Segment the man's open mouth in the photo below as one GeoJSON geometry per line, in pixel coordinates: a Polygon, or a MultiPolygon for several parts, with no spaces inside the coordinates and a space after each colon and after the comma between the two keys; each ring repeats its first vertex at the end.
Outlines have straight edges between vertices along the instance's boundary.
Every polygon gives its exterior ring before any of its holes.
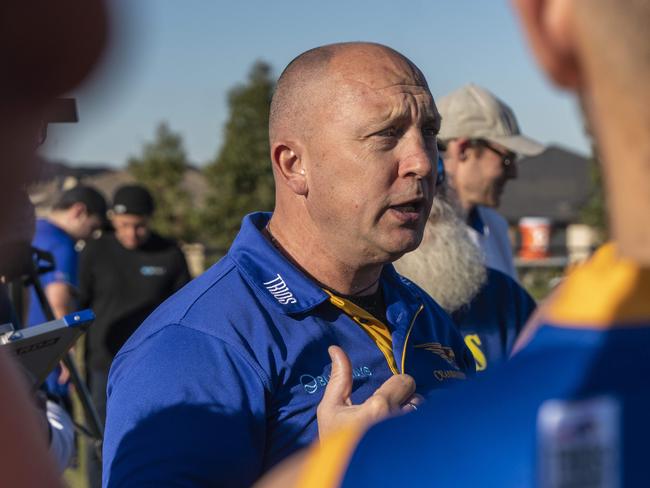
{"type": "Polygon", "coordinates": [[[388,208],[392,211],[391,213],[401,220],[405,222],[411,222],[418,221],[422,215],[422,211],[424,207],[424,202],[421,200],[415,200],[391,206],[388,208]]]}

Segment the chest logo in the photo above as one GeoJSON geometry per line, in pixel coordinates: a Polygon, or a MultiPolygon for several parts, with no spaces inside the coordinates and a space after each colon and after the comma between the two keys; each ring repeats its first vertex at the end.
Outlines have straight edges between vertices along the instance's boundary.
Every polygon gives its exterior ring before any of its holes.
{"type": "MultiPolygon", "coordinates": [[[[326,387],[329,382],[330,374],[314,376],[307,374],[301,375],[299,380],[304,389],[307,394],[311,395],[315,393],[320,389],[326,387]]],[[[366,366],[361,366],[353,369],[352,375],[354,380],[358,380],[371,377],[373,374],[370,368],[366,366]]]]}
{"type": "Polygon", "coordinates": [[[455,357],[455,353],[451,347],[441,345],[440,343],[434,342],[419,344],[413,346],[417,349],[423,349],[435,354],[444,360],[449,364],[455,368],[458,369],[455,357]]]}
{"type": "Polygon", "coordinates": [[[284,305],[297,303],[297,301],[293,295],[289,288],[284,281],[280,274],[277,274],[275,278],[269,281],[262,283],[265,287],[280,304],[284,305]]]}
{"type": "Polygon", "coordinates": [[[161,266],[141,266],[140,271],[141,275],[146,276],[162,276],[166,274],[166,268],[161,266]]]}

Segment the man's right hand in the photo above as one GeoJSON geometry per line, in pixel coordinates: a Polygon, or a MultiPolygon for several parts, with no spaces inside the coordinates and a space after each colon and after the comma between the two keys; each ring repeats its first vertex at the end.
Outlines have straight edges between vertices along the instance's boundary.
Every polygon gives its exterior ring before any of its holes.
{"type": "Polygon", "coordinates": [[[387,416],[400,412],[403,405],[413,397],[415,390],[415,382],[411,376],[403,374],[395,375],[390,378],[379,387],[371,397],[361,404],[353,405],[350,398],[353,380],[351,363],[345,352],[339,346],[330,346],[328,351],[332,361],[331,376],[322,399],[317,410],[317,416],[319,435],[321,439],[329,433],[351,423],[359,425],[369,425],[378,421],[387,416]]]}

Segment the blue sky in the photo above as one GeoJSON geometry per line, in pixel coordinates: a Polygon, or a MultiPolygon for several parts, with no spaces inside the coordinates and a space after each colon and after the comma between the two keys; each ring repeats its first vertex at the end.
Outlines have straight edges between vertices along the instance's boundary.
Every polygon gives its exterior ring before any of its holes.
{"type": "Polygon", "coordinates": [[[227,89],[244,80],[253,61],[262,59],[270,63],[277,74],[297,54],[315,46],[338,41],[363,40],[386,44],[404,53],[420,67],[426,76],[434,97],[439,97],[468,82],[475,82],[493,91],[513,108],[524,132],[546,143],[556,143],[586,155],[588,150],[575,100],[550,86],[533,63],[507,0],[411,0],[407,2],[354,0],[345,1],[243,0],[239,2],[206,0],[110,0],[114,27],[112,42],[97,70],[73,95],[77,97],[80,123],[51,126],[45,150],[47,156],[75,163],[123,166],[129,156],[138,154],[143,143],[151,139],[156,125],[164,120],[182,134],[191,163],[201,165],[214,158],[222,141],[222,127],[228,115],[227,89]]]}

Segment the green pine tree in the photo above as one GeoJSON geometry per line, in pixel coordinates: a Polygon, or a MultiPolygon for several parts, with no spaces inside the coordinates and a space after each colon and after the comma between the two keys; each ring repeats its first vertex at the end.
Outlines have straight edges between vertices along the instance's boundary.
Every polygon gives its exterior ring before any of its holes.
{"type": "Polygon", "coordinates": [[[161,234],[181,241],[190,242],[196,238],[198,212],[193,207],[190,196],[182,186],[183,178],[189,166],[181,135],[173,132],[166,123],[162,122],[157,127],[154,141],[145,144],[140,157],[130,158],[127,164],[129,172],[133,175],[137,182],[148,188],[154,197],[156,208],[153,218],[152,227],[161,234]]]}
{"type": "Polygon", "coordinates": [[[272,69],[266,62],[258,61],[253,66],[249,73],[247,82],[234,87],[229,93],[228,99],[230,115],[225,127],[224,142],[215,160],[205,168],[205,174],[210,188],[202,218],[202,225],[206,241],[214,247],[217,253],[222,254],[226,252],[239,229],[243,217],[250,212],[264,210],[272,210],[274,205],[274,188],[271,164],[269,156],[268,125],[270,104],[275,83],[272,77],[272,69]]]}

